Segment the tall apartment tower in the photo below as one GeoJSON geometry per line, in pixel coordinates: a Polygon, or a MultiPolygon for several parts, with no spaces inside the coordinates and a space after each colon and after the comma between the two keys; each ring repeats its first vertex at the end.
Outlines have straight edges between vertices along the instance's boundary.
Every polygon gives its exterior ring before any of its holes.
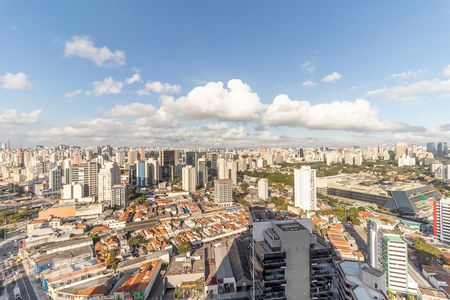
{"type": "Polygon", "coordinates": [[[434,200],[433,205],[433,220],[434,234],[440,241],[450,243],[450,198],[443,198],[439,200],[434,200]]]}
{"type": "Polygon", "coordinates": [[[93,197],[97,196],[98,188],[98,162],[88,162],[80,165],[72,165],[69,172],[70,176],[69,183],[79,183],[83,185],[84,189],[84,197],[93,197]]]}
{"type": "Polygon", "coordinates": [[[230,206],[233,204],[232,192],[233,192],[233,185],[232,180],[228,179],[216,179],[218,180],[214,180],[214,200],[218,205],[223,206],[225,207],[230,206]]]}
{"type": "Polygon", "coordinates": [[[61,166],[56,166],[56,167],[49,171],[49,188],[54,191],[58,191],[61,190],[62,186],[62,176],[63,172],[61,166]]]}
{"type": "Polygon", "coordinates": [[[384,271],[386,275],[386,289],[396,293],[407,293],[409,288],[408,261],[408,248],[406,243],[399,235],[395,233],[391,225],[385,224],[378,220],[372,219],[368,221],[368,234],[369,256],[369,261],[371,266],[377,269],[384,271]]]}
{"type": "Polygon", "coordinates": [[[193,192],[195,192],[197,184],[197,173],[196,168],[190,165],[189,165],[182,168],[182,187],[184,191],[193,192]]]}
{"type": "Polygon", "coordinates": [[[317,209],[316,181],[316,171],[309,166],[302,166],[301,169],[294,169],[294,199],[295,207],[308,211],[312,211],[317,209]]]}
{"type": "Polygon", "coordinates": [[[104,167],[100,169],[98,176],[98,200],[100,203],[104,203],[108,205],[112,204],[112,187],[120,183],[120,170],[115,162],[107,162],[104,167]]]}
{"type": "Polygon", "coordinates": [[[267,200],[268,198],[268,179],[264,178],[262,178],[258,180],[258,197],[263,200],[267,200]]]}
{"type": "Polygon", "coordinates": [[[211,163],[204,158],[199,158],[201,159],[198,159],[197,180],[197,185],[200,187],[206,187],[208,183],[211,180],[209,179],[210,173],[209,167],[211,163]]]}
{"type": "Polygon", "coordinates": [[[251,210],[253,240],[251,244],[253,261],[251,265],[253,278],[252,298],[257,300],[268,299],[306,300],[313,299],[334,299],[336,291],[334,277],[333,250],[323,239],[312,233],[312,223],[310,219],[305,219],[278,221],[273,218],[270,211],[258,207],[251,210]]]}
{"type": "Polygon", "coordinates": [[[113,207],[122,207],[122,208],[126,206],[127,194],[127,185],[117,184],[112,186],[111,191],[111,199],[110,206],[113,207]]]}

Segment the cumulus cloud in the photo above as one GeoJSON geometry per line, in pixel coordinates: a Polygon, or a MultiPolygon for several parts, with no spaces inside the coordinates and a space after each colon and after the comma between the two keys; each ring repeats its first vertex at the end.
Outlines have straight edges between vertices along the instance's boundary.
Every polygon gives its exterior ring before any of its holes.
{"type": "Polygon", "coordinates": [[[245,139],[248,135],[244,127],[241,126],[236,128],[231,128],[224,133],[223,137],[224,139],[233,140],[238,140],[245,139]]]}
{"type": "Polygon", "coordinates": [[[349,101],[337,101],[329,103],[314,105],[307,101],[300,101],[292,100],[286,95],[278,95],[268,108],[263,118],[263,124],[267,126],[276,126],[303,127],[311,129],[330,130],[345,130],[358,132],[365,131],[383,131],[394,130],[398,131],[405,130],[422,130],[419,128],[415,128],[402,124],[381,122],[378,118],[378,110],[374,107],[366,100],[362,99],[358,99],[353,102],[349,101]]]}
{"type": "Polygon", "coordinates": [[[123,85],[124,85],[122,81],[115,81],[112,77],[108,77],[101,81],[96,81],[92,83],[92,90],[86,92],[86,94],[90,96],[91,95],[98,96],[108,94],[120,94],[122,90],[123,85]]]}
{"type": "Polygon", "coordinates": [[[173,85],[169,83],[163,83],[159,81],[150,82],[152,81],[150,81],[145,84],[144,88],[137,91],[137,94],[142,96],[147,95],[149,95],[153,93],[160,94],[176,94],[181,92],[181,86],[179,85],[173,85]]]}
{"type": "Polygon", "coordinates": [[[196,120],[207,119],[215,119],[221,121],[229,121],[246,122],[258,119],[264,107],[260,100],[259,96],[251,90],[250,86],[238,79],[232,79],[224,86],[223,82],[210,82],[203,86],[193,88],[186,96],[175,99],[172,97],[162,97],[162,106],[173,113],[187,118],[196,120]]]}
{"type": "Polygon", "coordinates": [[[449,77],[450,77],[450,65],[448,65],[442,72],[444,76],[449,77]]]}
{"type": "Polygon", "coordinates": [[[97,66],[116,67],[120,66],[125,64],[126,60],[125,52],[119,50],[115,51],[110,50],[108,47],[104,46],[99,48],[95,46],[93,42],[89,37],[85,36],[73,36],[70,40],[66,41],[64,51],[64,55],[67,57],[78,57],[88,59],[94,62],[97,66]]]}
{"type": "Polygon", "coordinates": [[[5,89],[13,89],[18,90],[25,89],[31,86],[31,83],[30,83],[26,74],[22,72],[19,72],[14,74],[12,73],[7,73],[0,77],[0,86],[5,89]]]}
{"type": "Polygon", "coordinates": [[[24,125],[30,125],[38,123],[42,112],[42,109],[38,109],[30,112],[20,112],[14,109],[10,109],[12,110],[0,111],[0,126],[24,125]]]}
{"type": "Polygon", "coordinates": [[[153,105],[149,104],[139,103],[135,102],[130,104],[125,105],[119,104],[115,105],[115,107],[105,113],[106,116],[113,117],[132,117],[149,115],[154,114],[157,110],[153,105]]]}
{"type": "Polygon", "coordinates": [[[307,87],[313,87],[317,85],[316,82],[315,82],[311,80],[308,80],[304,82],[303,81],[302,86],[307,87]]]}
{"type": "Polygon", "coordinates": [[[83,90],[81,89],[75,89],[77,90],[70,91],[65,94],[65,98],[72,99],[73,99],[79,96],[83,93],[83,90]]]}
{"type": "Polygon", "coordinates": [[[327,75],[322,78],[322,82],[325,82],[330,83],[335,82],[341,79],[342,77],[343,76],[339,73],[335,71],[327,75]]]}
{"type": "Polygon", "coordinates": [[[131,84],[135,83],[143,81],[142,80],[142,79],[140,75],[141,74],[136,73],[134,74],[130,77],[125,80],[126,84],[131,84]]]}

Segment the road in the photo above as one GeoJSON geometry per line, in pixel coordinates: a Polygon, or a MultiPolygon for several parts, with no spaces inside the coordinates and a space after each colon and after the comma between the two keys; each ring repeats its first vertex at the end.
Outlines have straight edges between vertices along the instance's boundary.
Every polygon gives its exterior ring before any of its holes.
{"type": "Polygon", "coordinates": [[[367,243],[367,237],[363,231],[362,229],[356,228],[351,225],[347,223],[346,222],[345,227],[346,231],[354,238],[359,250],[364,254],[366,262],[369,258],[369,253],[367,243]]]}
{"type": "Polygon", "coordinates": [[[25,236],[21,231],[25,228],[23,227],[11,233],[7,240],[3,241],[0,246],[2,255],[0,257],[0,262],[3,266],[2,272],[5,276],[4,285],[7,298],[12,300],[15,299],[14,294],[14,287],[17,285],[20,291],[22,299],[38,300],[40,299],[36,294],[33,288],[32,284],[25,271],[22,263],[17,264],[12,260],[18,257],[19,248],[21,241],[25,236]]]}

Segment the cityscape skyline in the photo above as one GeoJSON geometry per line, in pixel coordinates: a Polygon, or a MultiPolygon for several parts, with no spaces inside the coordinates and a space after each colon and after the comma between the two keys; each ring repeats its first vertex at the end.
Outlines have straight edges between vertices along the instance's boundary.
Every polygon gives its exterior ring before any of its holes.
{"type": "Polygon", "coordinates": [[[11,140],[13,147],[23,146],[68,144],[85,146],[95,145],[185,147],[324,146],[337,146],[393,144],[399,141],[420,144],[450,140],[450,126],[446,112],[450,88],[450,62],[445,55],[448,47],[450,4],[446,1],[402,3],[379,3],[361,4],[353,1],[346,4],[286,2],[283,6],[269,7],[252,1],[221,6],[202,1],[195,3],[140,2],[125,6],[117,2],[64,4],[49,3],[46,10],[40,10],[31,3],[6,2],[0,3],[0,35],[6,46],[0,48],[0,140],[11,140]]]}

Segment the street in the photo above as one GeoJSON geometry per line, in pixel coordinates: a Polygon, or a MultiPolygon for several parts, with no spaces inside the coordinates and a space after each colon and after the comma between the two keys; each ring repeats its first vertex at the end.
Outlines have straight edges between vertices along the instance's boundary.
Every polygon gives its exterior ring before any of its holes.
{"type": "Polygon", "coordinates": [[[346,222],[345,227],[346,231],[354,238],[359,250],[364,254],[366,262],[369,258],[369,255],[367,243],[367,237],[365,233],[362,229],[358,228],[356,228],[352,225],[346,222]]]}

